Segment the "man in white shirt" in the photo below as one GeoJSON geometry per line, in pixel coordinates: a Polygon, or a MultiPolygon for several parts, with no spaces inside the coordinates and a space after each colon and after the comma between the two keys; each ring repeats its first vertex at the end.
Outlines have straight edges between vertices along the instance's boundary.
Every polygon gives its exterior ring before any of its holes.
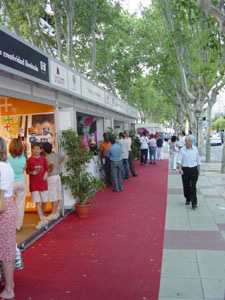
{"type": "Polygon", "coordinates": [[[119,142],[122,148],[122,156],[124,175],[124,179],[128,179],[129,177],[129,164],[128,160],[129,156],[129,144],[127,139],[125,139],[125,137],[123,133],[121,132],[119,135],[119,142]]]}
{"type": "Polygon", "coordinates": [[[148,155],[149,141],[148,136],[147,138],[146,133],[145,130],[142,134],[142,136],[140,138],[140,142],[141,146],[140,144],[141,158],[141,164],[147,164],[148,155]]]}
{"type": "Polygon", "coordinates": [[[184,195],[186,199],[186,205],[192,204],[192,208],[195,209],[197,206],[197,195],[196,186],[199,174],[200,168],[200,158],[198,150],[194,145],[193,147],[193,140],[191,136],[187,136],[185,139],[185,145],[180,151],[178,155],[177,164],[177,169],[178,171],[182,176],[183,187],[184,195]]]}
{"type": "Polygon", "coordinates": [[[138,176],[136,172],[135,167],[133,160],[132,147],[131,149],[132,144],[132,140],[130,136],[129,135],[128,131],[124,131],[125,140],[127,141],[129,149],[129,154],[128,161],[131,174],[135,177],[138,176]]]}

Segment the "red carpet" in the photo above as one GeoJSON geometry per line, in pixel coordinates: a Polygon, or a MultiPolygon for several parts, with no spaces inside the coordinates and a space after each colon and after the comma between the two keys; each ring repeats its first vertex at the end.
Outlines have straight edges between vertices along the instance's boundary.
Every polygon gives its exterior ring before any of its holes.
{"type": "Polygon", "coordinates": [[[167,186],[167,162],[163,161],[156,165],[142,166],[138,167],[139,176],[125,181],[125,191],[121,193],[114,193],[109,189],[99,192],[94,199],[90,217],[86,220],[80,220],[73,214],[55,228],[43,238],[37,242],[24,253],[25,270],[16,272],[16,300],[120,300],[157,300],[158,296],[163,243],[167,186]]]}

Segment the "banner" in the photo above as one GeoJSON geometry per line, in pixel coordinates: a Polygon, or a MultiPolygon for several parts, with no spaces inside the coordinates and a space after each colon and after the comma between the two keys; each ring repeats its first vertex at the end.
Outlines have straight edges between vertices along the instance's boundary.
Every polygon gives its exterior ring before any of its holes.
{"type": "Polygon", "coordinates": [[[1,30],[0,31],[0,64],[7,66],[11,68],[45,81],[49,82],[49,73],[48,58],[32,48],[28,46],[22,42],[14,38],[10,35],[1,30]]]}

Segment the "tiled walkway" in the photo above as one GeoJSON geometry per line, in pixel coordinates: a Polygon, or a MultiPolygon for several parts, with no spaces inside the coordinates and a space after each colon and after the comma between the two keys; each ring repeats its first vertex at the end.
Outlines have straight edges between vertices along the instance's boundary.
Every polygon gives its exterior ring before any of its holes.
{"type": "Polygon", "coordinates": [[[225,290],[225,199],[223,195],[225,191],[225,176],[219,173],[219,164],[202,165],[202,172],[198,184],[198,190],[199,208],[194,211],[189,207],[185,207],[182,192],[182,184],[180,176],[173,174],[169,174],[168,187],[168,196],[163,261],[161,276],[160,296],[159,300],[174,300],[178,299],[187,300],[224,300],[225,290]]]}

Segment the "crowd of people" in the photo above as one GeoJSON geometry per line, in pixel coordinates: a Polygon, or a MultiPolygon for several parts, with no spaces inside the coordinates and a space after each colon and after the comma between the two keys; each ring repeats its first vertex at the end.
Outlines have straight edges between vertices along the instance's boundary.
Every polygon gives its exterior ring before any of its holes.
{"type": "Polygon", "coordinates": [[[149,163],[152,164],[156,164],[156,160],[161,160],[162,158],[163,138],[161,134],[159,133],[153,134],[149,134],[145,131],[144,130],[141,134],[140,139],[140,160],[141,164],[146,165],[148,162],[148,156],[149,158],[149,163]]]}
{"type": "Polygon", "coordinates": [[[119,140],[113,135],[109,133],[105,132],[103,135],[103,141],[100,146],[100,157],[101,161],[104,171],[105,182],[107,186],[112,186],[113,191],[118,192],[123,191],[124,186],[123,181],[127,179],[131,176],[137,176],[137,175],[133,161],[132,151],[131,148],[132,144],[132,140],[127,131],[119,133],[119,140]]]}
{"type": "Polygon", "coordinates": [[[40,221],[37,226],[39,230],[51,220],[59,218],[59,208],[61,201],[61,180],[59,174],[60,170],[60,166],[64,159],[64,155],[52,151],[52,145],[48,143],[41,145],[37,143],[32,144],[32,155],[27,160],[24,154],[24,147],[21,139],[12,139],[9,145],[9,151],[7,151],[7,145],[3,138],[0,138],[0,261],[2,261],[5,280],[5,287],[0,296],[0,298],[6,299],[10,299],[14,298],[14,289],[13,274],[15,265],[16,245],[16,230],[22,229],[25,206],[26,188],[25,171],[29,176],[29,183],[32,200],[36,205],[40,221]],[[53,204],[52,214],[45,216],[43,205],[46,201],[51,201],[53,204]]]}
{"type": "MultiPolygon", "coordinates": [[[[117,192],[122,191],[124,187],[123,182],[125,180],[132,176],[137,176],[133,157],[132,144],[133,143],[132,139],[127,131],[119,133],[118,139],[115,138],[115,136],[109,133],[105,132],[103,136],[104,140],[100,146],[100,154],[101,162],[104,168],[104,172],[105,182],[107,186],[112,186],[113,191],[117,192]]],[[[149,161],[149,164],[156,164],[156,160],[161,160],[162,158],[163,139],[162,135],[158,133],[154,134],[148,134],[147,131],[143,131],[137,138],[139,149],[140,156],[139,154],[141,164],[146,165],[149,161]]]]}

